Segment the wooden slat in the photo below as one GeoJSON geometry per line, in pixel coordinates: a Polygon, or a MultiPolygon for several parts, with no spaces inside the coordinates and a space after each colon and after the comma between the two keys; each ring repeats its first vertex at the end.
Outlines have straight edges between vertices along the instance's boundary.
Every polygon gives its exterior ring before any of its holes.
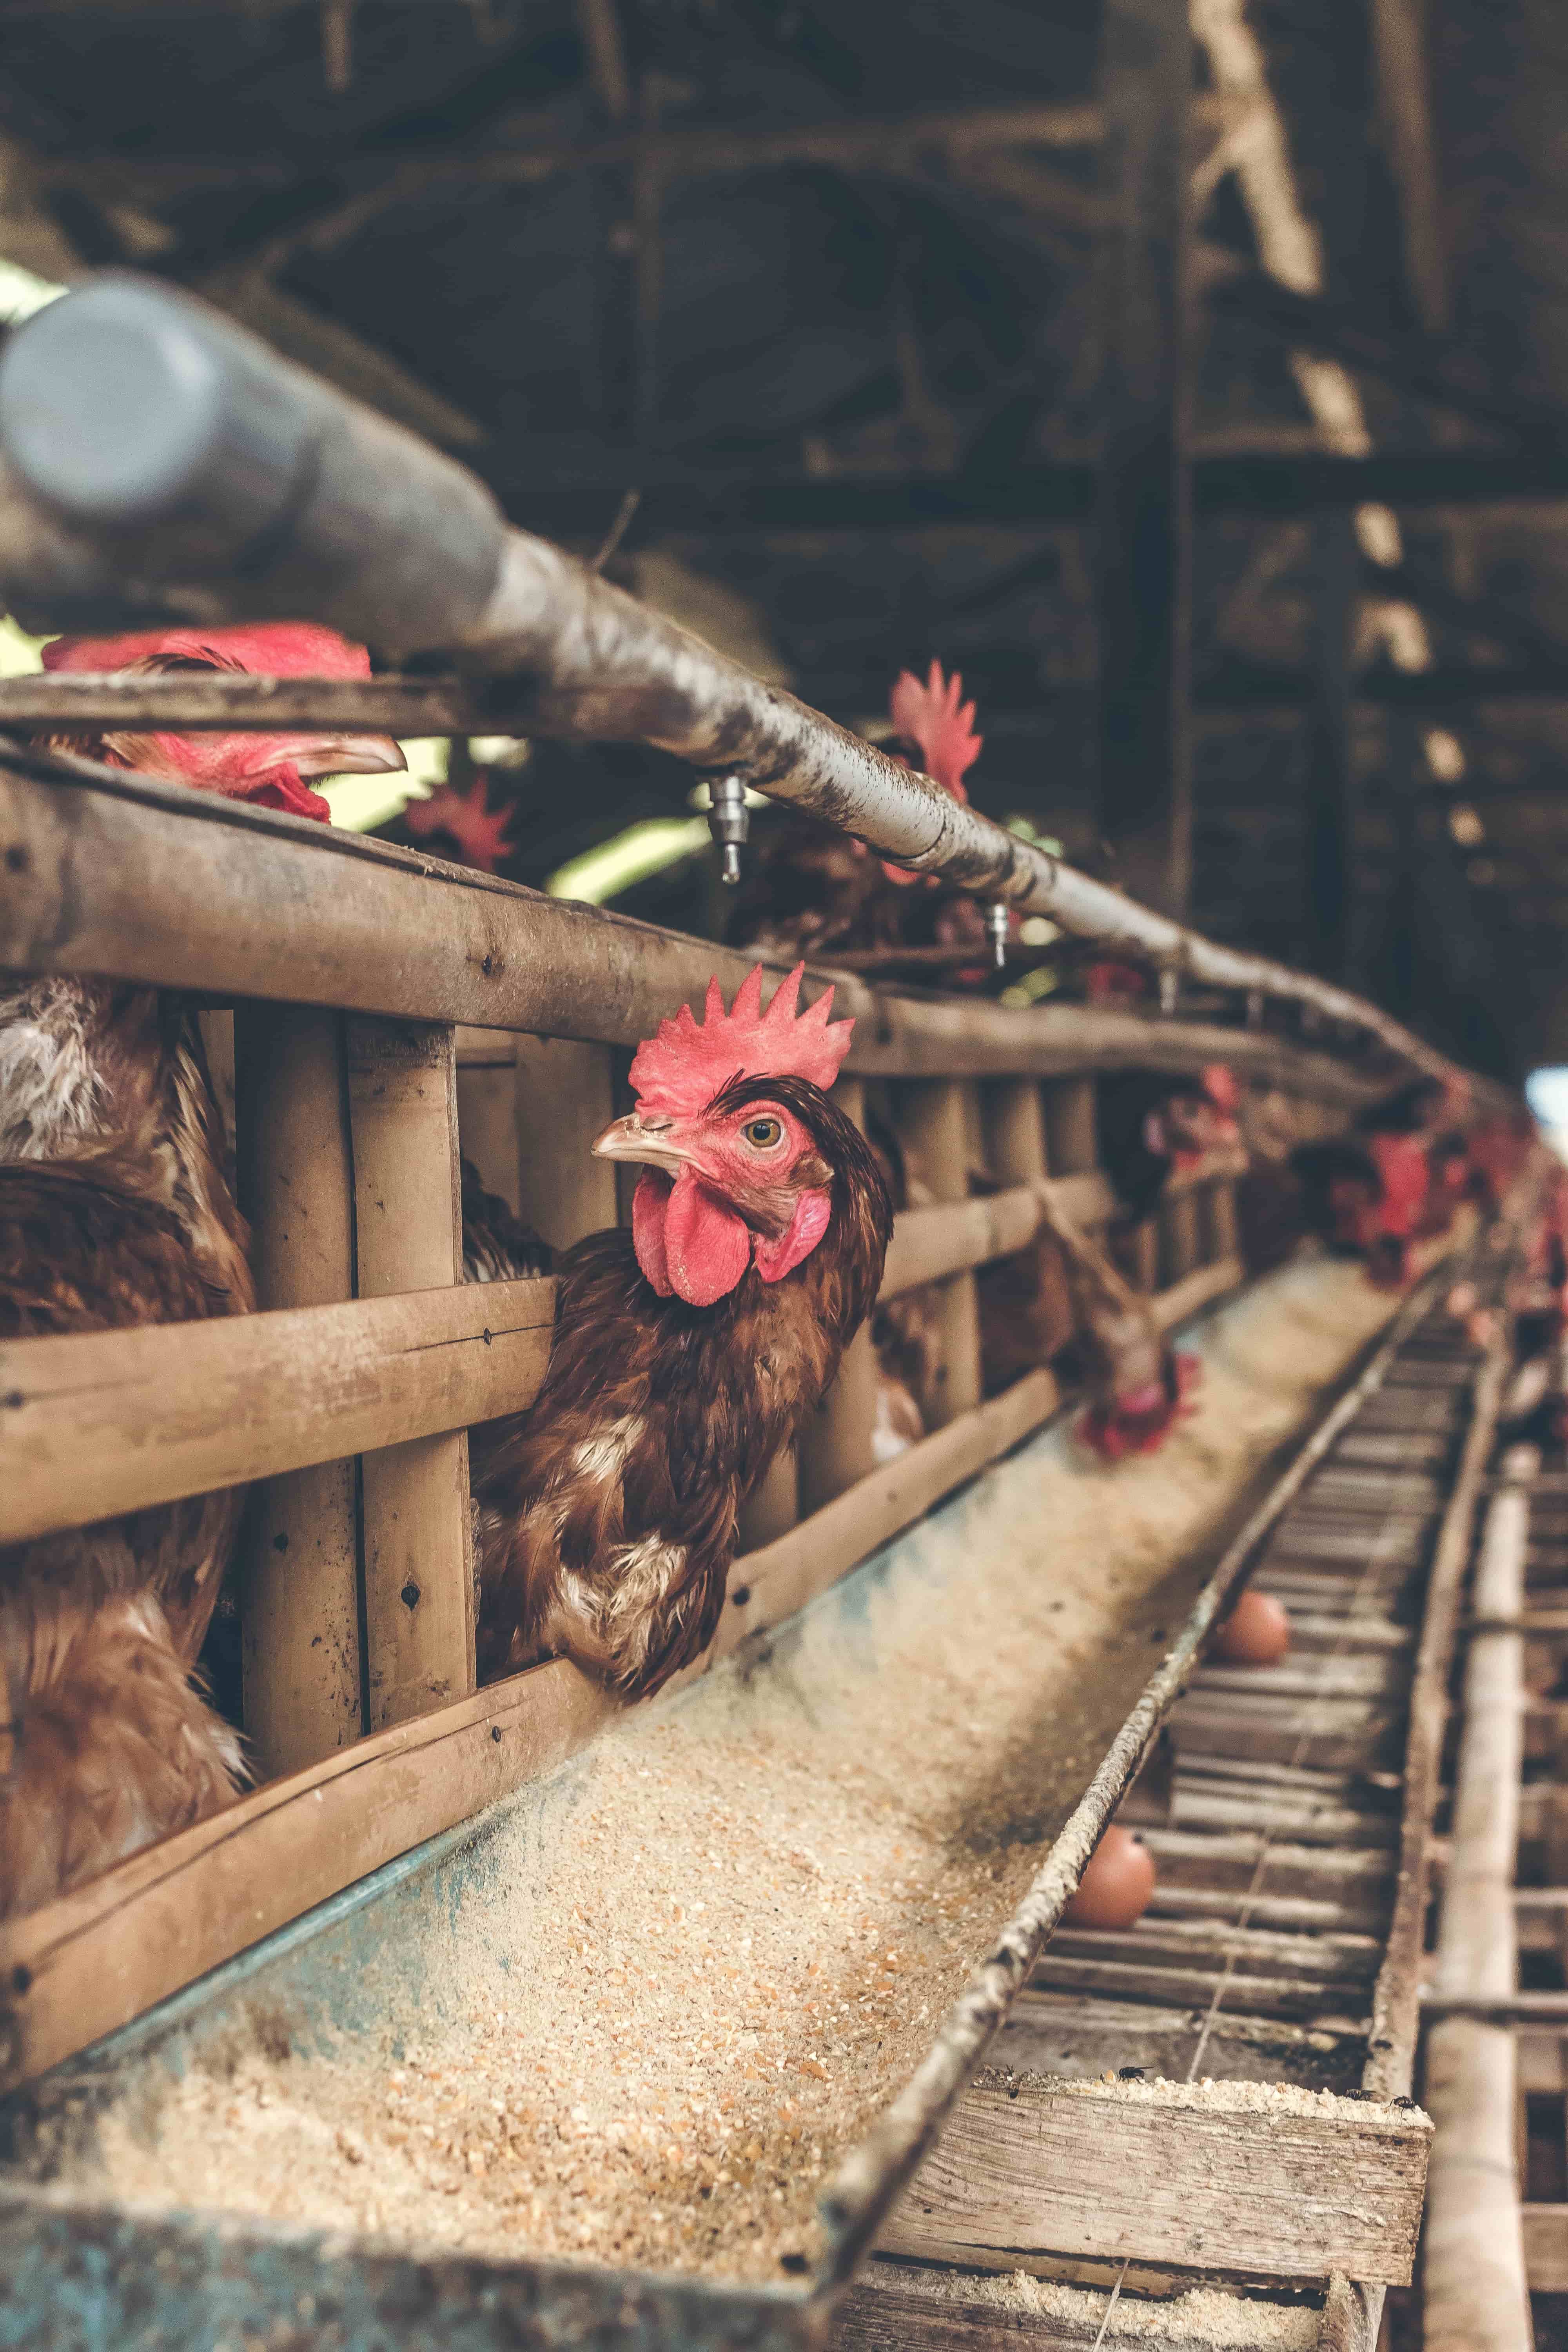
{"type": "MultiPolygon", "coordinates": [[[[1532,2336],[1515,2164],[1516,2076],[1513,2038],[1503,2025],[1452,2015],[1433,2025],[1427,2038],[1426,2095],[1437,2125],[1424,2263],[1425,2340],[1433,2352],[1529,2352],[1532,2336]]],[[[1512,1893],[1519,1832],[1523,1643],[1517,1632],[1474,1639],[1466,1664],[1463,1725],[1455,1784],[1450,1863],[1445,1880],[1434,1988],[1437,1995],[1511,1995],[1518,1983],[1512,1893]]],[[[1489,1504],[1472,1594],[1477,1616],[1505,1620],[1521,1610],[1530,1512],[1528,1483],[1540,1463],[1535,1448],[1516,1445],[1504,1459],[1511,1481],[1489,1504]]]]}
{"type": "MultiPolygon", "coordinates": [[[[1035,1184],[1019,1184],[987,1198],[966,1199],[906,1210],[896,1219],[880,1295],[884,1299],[921,1285],[968,1270],[1024,1247],[1039,1228],[1043,1213],[1039,1191],[1035,1184]]],[[[1047,1181],[1045,1188],[1054,1206],[1082,1228],[1104,1224],[1116,1212],[1116,1199],[1109,1181],[1098,1172],[1047,1181]]],[[[1193,1272],[1189,1266],[1165,1286],[1173,1290],[1193,1272]]]]}
{"type": "Polygon", "coordinates": [[[1521,2209],[1524,2254],[1531,2294],[1568,2294],[1568,2206],[1543,2204],[1524,2204],[1521,2209]]]}
{"type": "MultiPolygon", "coordinates": [[[[556,1661],[360,1742],[355,1748],[264,1788],[209,1820],[132,1857],[86,1888],[0,1929],[0,2091],[52,2065],[348,1884],[557,1764],[617,1711],[569,1662],[556,1661]]],[[[1055,1382],[1043,1371],[926,1442],[768,1549],[735,1563],[731,1601],[710,1653],[683,1681],[784,1619],[952,1486],[1008,1450],[1055,1408],[1055,1382]]]]}
{"type": "Polygon", "coordinates": [[[521,1216],[558,1251],[616,1223],[616,1167],[610,1162],[593,1159],[590,1148],[595,1137],[616,1114],[610,1050],[604,1045],[558,1038],[522,1036],[515,1040],[515,1122],[521,1216]]]}
{"type": "MultiPolygon", "coordinates": [[[[325,1460],[273,1475],[250,1497],[241,1535],[242,1678],[245,1728],[255,1771],[268,1777],[291,1770],[359,1738],[363,1730],[355,1462],[352,1457],[325,1460]]],[[[352,1170],[341,1015],[315,1009],[246,1003],[237,1009],[237,1136],[240,1204],[250,1223],[258,1306],[274,1310],[333,1305],[351,1299],[354,1288],[352,1170]]]]}
{"type": "MultiPolygon", "coordinates": [[[[1106,2294],[1083,2293],[1032,2309],[1027,2291],[1014,2279],[1001,2294],[973,2275],[940,2273],[879,2260],[860,2275],[837,2310],[828,2339],[830,2352],[1149,2352],[1148,2303],[1142,2295],[1125,2293],[1112,2312],[1106,2294]]],[[[1287,2305],[1238,2295],[1226,2313],[1226,2352],[1276,2352],[1295,2315],[1287,2305]]]]}
{"type": "Polygon", "coordinates": [[[190,1829],[148,1848],[81,1890],[0,1929],[0,2090],[33,2077],[374,1869],[562,1762],[614,1711],[612,1703],[569,1663],[558,1660],[383,1733],[257,1791],[190,1829]]]}
{"type": "MultiPolygon", "coordinates": [[[[922,1179],[937,1201],[956,1204],[964,1217],[974,1204],[969,1202],[969,1129],[973,1106],[962,1081],[921,1083],[900,1089],[895,1111],[912,1173],[922,1179]]],[[[935,1363],[926,1391],[919,1400],[928,1428],[940,1427],[978,1403],[982,1393],[978,1307],[973,1274],[963,1270],[942,1278],[938,1292],[935,1363]]]]}
{"type": "Polygon", "coordinates": [[[985,2068],[969,2088],[883,2236],[884,2251],[961,2263],[969,2249],[1044,2252],[1235,2271],[1268,2277],[1324,2279],[1335,2270],[1366,2281],[1405,2284],[1412,2276],[1432,2130],[1424,2116],[1322,2096],[1309,2107],[1243,2084],[1110,2084],[1010,2074],[985,2068]]]}
{"type": "MultiPolygon", "coordinates": [[[[795,1454],[795,1507],[809,1516],[855,1486],[872,1469],[879,1374],[868,1318],[847,1345],[836,1378],[799,1431],[795,1454]]],[[[861,1079],[841,1076],[833,1089],[833,1099],[854,1124],[863,1129],[866,1120],[865,1087],[861,1079]]]]}
{"type": "Polygon", "coordinates": [[[486,1189],[504,1200],[513,1213],[519,1213],[521,1196],[516,1097],[515,1040],[504,1033],[468,1030],[458,1034],[456,1085],[459,1139],[462,1155],[472,1164],[486,1189]],[[479,1048],[464,1049],[464,1038],[479,1041],[479,1048]]]}
{"type": "Polygon", "coordinates": [[[16,1540],[124,1510],[451,1429],[521,1408],[536,1392],[549,1357],[555,1284],[542,1280],[432,1290],[395,1297],[267,1313],[226,1321],[26,1339],[0,1348],[0,1541],[16,1540]]]}
{"type": "MultiPolygon", "coordinates": [[[[365,1454],[361,1466],[367,1686],[370,1728],[377,1731],[475,1689],[473,1536],[466,1427],[418,1435],[365,1454]]],[[[379,1298],[461,1281],[462,1230],[453,1037],[447,1026],[352,1019],[348,1025],[348,1076],[354,1165],[357,1286],[362,1299],[379,1298]]]]}
{"type": "Polygon", "coordinates": [[[737,1560],[731,1572],[729,1601],[710,1651],[692,1672],[702,1672],[749,1638],[777,1625],[848,1571],[858,1561],[923,1514],[942,1496],[998,1458],[1048,1419],[1060,1404],[1054,1375],[1044,1369],[1019,1381],[1001,1396],[961,1417],[872,1473],[778,1540],[737,1560]]]}
{"type": "MultiPolygon", "coordinates": [[[[88,782],[0,762],[0,850],[7,856],[6,888],[0,899],[0,965],[32,970],[92,971],[233,999],[248,996],[634,1046],[682,1001],[700,1001],[710,973],[731,993],[757,958],[688,939],[372,840],[151,779],[105,772],[88,782]]],[[[1049,1075],[1097,1067],[1187,1070],[1226,1057],[1238,1068],[1292,1068],[1304,1090],[1354,1106],[1379,1091],[1324,1056],[1220,1027],[1068,1006],[1021,1012],[992,1003],[902,998],[832,970],[837,1013],[858,1017],[847,1067],[862,1075],[1049,1075]]],[[[1053,1159],[1063,1173],[1084,1163],[1053,1159]]]]}

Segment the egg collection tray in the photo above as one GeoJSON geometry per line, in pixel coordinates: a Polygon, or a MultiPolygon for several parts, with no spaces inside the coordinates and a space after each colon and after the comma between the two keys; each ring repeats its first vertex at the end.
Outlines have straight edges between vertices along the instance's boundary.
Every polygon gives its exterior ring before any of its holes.
{"type": "Polygon", "coordinates": [[[1475,1410],[1479,1354],[1439,1306],[1415,1327],[1259,1549],[1253,1581],[1289,1609],[1293,1643],[1283,1665],[1202,1664],[1163,1728],[1156,1756],[1122,1809],[1157,1861],[1156,1892],[1137,1925],[1122,1931],[1061,1926],[1041,1955],[939,2147],[928,2158],[838,2321],[838,2352],[997,2341],[1044,2346],[1124,2341],[1108,2307],[1113,2295],[1158,2295],[1171,2332],[1151,2336],[1145,2304],[1130,2343],[1207,2341],[1187,2299],[1220,2285],[1239,2299],[1226,2344],[1373,2344],[1381,2287],[1412,2278],[1432,2126],[1409,2098],[1436,1735],[1489,1413],[1475,1410]],[[1010,2299],[975,2273],[1013,2273],[1010,2299]]]}

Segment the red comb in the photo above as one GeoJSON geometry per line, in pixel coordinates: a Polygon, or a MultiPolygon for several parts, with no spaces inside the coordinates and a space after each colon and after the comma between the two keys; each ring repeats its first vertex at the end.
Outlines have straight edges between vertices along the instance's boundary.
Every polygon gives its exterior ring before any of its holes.
{"type": "Polygon", "coordinates": [[[933,660],[924,686],[908,670],[901,673],[890,691],[889,716],[895,731],[921,745],[927,773],[963,803],[968,796],[962,779],[983,748],[983,739],[973,733],[975,703],[961,705],[962,677],[957,674],[945,680],[940,664],[933,660]]]}
{"type": "Polygon", "coordinates": [[[735,1077],[789,1076],[805,1079],[826,1091],[833,1086],[851,1038],[853,1019],[827,1024],[834,992],[831,987],[804,1014],[795,1015],[804,966],[802,961],[780,982],[764,1014],[761,1007],[763,967],[753,967],[741,984],[731,1010],[727,1013],[717,976],[709,982],[702,1024],[696,1022],[689,1004],[660,1023],[655,1037],[640,1044],[629,1071],[642,1109],[680,1115],[701,1109],[727,1084],[735,1077]]]}
{"type": "Polygon", "coordinates": [[[1215,1064],[1205,1066],[1202,1074],[1202,1087],[1209,1099],[1219,1110],[1233,1114],[1240,1102],[1240,1087],[1228,1065],[1215,1064]]]}
{"type": "Polygon", "coordinates": [[[160,656],[198,661],[259,675],[363,679],[371,675],[368,651],[325,626],[304,621],[210,628],[184,627],[102,637],[59,637],[44,646],[41,656],[45,671],[111,672],[145,659],[160,656]]]}

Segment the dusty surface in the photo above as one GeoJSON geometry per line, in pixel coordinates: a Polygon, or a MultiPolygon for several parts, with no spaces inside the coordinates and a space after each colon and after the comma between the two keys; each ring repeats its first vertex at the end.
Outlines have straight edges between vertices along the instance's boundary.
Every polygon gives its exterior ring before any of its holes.
{"type": "MultiPolygon", "coordinates": [[[[1149,2303],[1126,2294],[1119,2301],[1109,2334],[1113,2343],[1188,2344],[1194,2352],[1248,2352],[1261,2343],[1279,2347],[1279,2352],[1314,2352],[1322,2317],[1318,2310],[1279,2304],[1205,2288],[1149,2303]]],[[[1077,2326],[1089,2342],[1106,2309],[1106,2297],[1017,2272],[994,2276],[922,2274],[921,2289],[937,2302],[950,2299],[966,2305],[983,2305],[1020,2318],[1036,2317],[1077,2326]]]]}
{"type": "MultiPolygon", "coordinates": [[[[1243,1481],[1391,1310],[1354,1267],[1320,1263],[1289,1266],[1205,1327],[1202,1403],[1159,1455],[1105,1470],[1061,1430],[1045,1433],[897,1547],[884,1568],[824,1597],[748,1677],[722,1669],[668,1705],[626,1719],[555,1783],[503,1806],[460,1916],[420,1915],[421,1994],[388,1998],[377,2030],[268,2056],[255,2039],[199,2050],[178,2083],[163,2072],[101,2125],[99,2147],[113,2192],[358,2229],[500,2255],[529,2252],[776,2281],[811,2259],[823,2179],[911,2071],[989,1937],[1016,1906],[1111,1734],[1178,1627],[1203,1573],[1189,1556],[1243,1481]]],[[[398,1915],[382,1908],[391,1965],[398,1915]]]]}
{"type": "Polygon", "coordinates": [[[1193,2083],[1152,2075],[1129,2081],[1106,2075],[1088,2081],[1049,2078],[1055,2095],[1113,2100],[1126,2105],[1196,2110],[1213,2114],[1255,2114],[1264,2116],[1315,2116],[1345,2120],[1362,2126],[1375,2122],[1380,2129],[1423,2134],[1432,2130],[1431,2118],[1417,2105],[1348,2099],[1335,2093],[1284,2083],[1217,2080],[1205,2076],[1193,2083]]]}

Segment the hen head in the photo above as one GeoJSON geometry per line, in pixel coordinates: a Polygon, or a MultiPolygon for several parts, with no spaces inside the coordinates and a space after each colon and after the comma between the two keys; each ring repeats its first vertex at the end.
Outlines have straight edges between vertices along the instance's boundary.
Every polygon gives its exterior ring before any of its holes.
{"type": "Polygon", "coordinates": [[[1112,1464],[1131,1454],[1156,1452],[1182,1413],[1192,1409],[1193,1393],[1202,1378],[1200,1360],[1159,1342],[1152,1349],[1133,1349],[1114,1368],[1114,1385],[1082,1415],[1079,1434],[1105,1461],[1112,1464]]]}
{"type": "Polygon", "coordinates": [[[707,1307],[732,1292],[753,1265],[763,1283],[778,1283],[815,1252],[834,1221],[837,1179],[845,1178],[879,1265],[891,1217],[885,1181],[863,1137],[826,1097],[850,1040],[852,1021],[828,1024],[831,989],[803,1015],[796,1013],[803,966],[797,964],[761,1011],[762,967],[752,968],[727,1013],[717,979],[710,982],[701,1024],[686,1006],[638,1048],[630,1074],[638,1108],[606,1128],[592,1147],[598,1157],[642,1163],[633,1207],[633,1239],[639,1267],[656,1293],[707,1307]]]}
{"type": "Polygon", "coordinates": [[[1236,1113],[1240,1093],[1233,1074],[1226,1065],[1212,1065],[1204,1070],[1198,1086],[1174,1088],[1144,1118],[1143,1139],[1147,1150],[1182,1171],[1195,1166],[1208,1151],[1239,1143],[1240,1130],[1236,1113]]]}
{"type": "MultiPolygon", "coordinates": [[[[330,803],[309,789],[309,780],[340,774],[392,772],[406,766],[403,752],[390,737],[370,734],[232,732],[187,735],[122,733],[69,739],[72,746],[121,765],[268,807],[330,821],[330,803]]],[[[369,678],[369,651],[313,623],[280,623],[217,628],[184,627],[99,638],[58,638],[43,648],[46,670],[151,675],[186,670],[216,670],[280,677],[369,678]]]]}

